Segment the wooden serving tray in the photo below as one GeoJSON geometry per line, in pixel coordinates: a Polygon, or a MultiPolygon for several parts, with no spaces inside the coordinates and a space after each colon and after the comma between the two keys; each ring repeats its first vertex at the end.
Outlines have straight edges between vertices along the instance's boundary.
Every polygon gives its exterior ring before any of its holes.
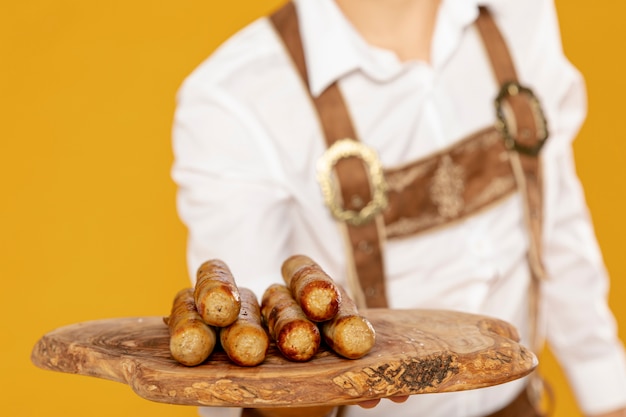
{"type": "Polygon", "coordinates": [[[363,358],[355,360],[344,359],[324,348],[309,362],[299,363],[287,361],[273,346],[265,361],[259,366],[248,368],[232,364],[221,350],[217,349],[205,363],[196,367],[184,367],[170,357],[168,330],[161,317],[125,318],[94,321],[66,326],[45,334],[32,350],[32,362],[39,367],[55,371],[99,377],[127,384],[141,397],[153,401],[183,405],[249,407],[285,407],[350,404],[355,402],[392,396],[477,389],[510,381],[528,375],[537,366],[537,359],[528,349],[517,343],[517,331],[508,323],[483,316],[441,310],[403,310],[372,309],[361,312],[370,320],[377,332],[377,341],[371,352],[363,358]]]}

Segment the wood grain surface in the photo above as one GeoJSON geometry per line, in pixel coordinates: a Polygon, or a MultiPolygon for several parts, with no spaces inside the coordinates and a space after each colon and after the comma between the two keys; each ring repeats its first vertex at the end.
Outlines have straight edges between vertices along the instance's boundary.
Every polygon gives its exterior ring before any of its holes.
{"type": "Polygon", "coordinates": [[[483,316],[440,310],[403,310],[372,309],[363,311],[378,333],[376,343],[368,355],[356,360],[343,359],[328,349],[322,349],[310,362],[298,363],[288,361],[272,346],[266,360],[259,366],[248,368],[232,364],[222,350],[217,349],[205,363],[195,367],[186,367],[173,360],[168,349],[168,330],[161,317],[117,318],[73,324],[52,331],[43,336],[34,347],[31,358],[35,365],[44,369],[103,378],[127,384],[140,396],[148,400],[179,405],[251,407],[286,407],[349,404],[364,400],[393,396],[475,389],[507,382],[528,375],[537,366],[537,358],[527,349],[518,343],[517,331],[508,323],[483,316]]]}

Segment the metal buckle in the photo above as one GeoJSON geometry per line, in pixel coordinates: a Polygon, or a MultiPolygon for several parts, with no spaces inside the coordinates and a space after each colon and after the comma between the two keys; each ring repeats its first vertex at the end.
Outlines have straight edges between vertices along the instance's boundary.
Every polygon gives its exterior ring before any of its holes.
{"type": "Polygon", "coordinates": [[[498,121],[498,127],[504,136],[505,144],[508,149],[514,149],[521,153],[532,156],[537,156],[548,138],[547,122],[539,101],[532,90],[519,84],[518,82],[513,81],[504,84],[501,89],[495,100],[495,104],[498,121]],[[523,145],[513,136],[505,115],[504,110],[503,102],[505,98],[519,95],[520,94],[526,94],[529,99],[531,107],[537,123],[537,129],[540,133],[540,137],[537,139],[537,143],[532,146],[523,145]]]}
{"type": "Polygon", "coordinates": [[[388,201],[386,192],[388,187],[384,178],[383,169],[374,150],[360,142],[346,138],[337,141],[330,147],[326,151],[319,160],[317,166],[317,176],[325,202],[335,218],[355,226],[363,225],[371,220],[379,213],[387,207],[388,201]],[[339,160],[347,157],[357,157],[363,160],[367,169],[373,196],[370,201],[358,211],[344,209],[341,204],[341,199],[337,194],[338,189],[333,180],[332,170],[339,160]]]}

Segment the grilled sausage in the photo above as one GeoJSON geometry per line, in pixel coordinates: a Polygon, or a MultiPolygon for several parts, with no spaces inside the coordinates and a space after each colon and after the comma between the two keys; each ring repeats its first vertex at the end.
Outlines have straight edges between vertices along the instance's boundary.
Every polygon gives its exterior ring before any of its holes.
{"type": "Polygon", "coordinates": [[[237,320],[232,324],[224,328],[220,329],[220,339],[222,347],[230,359],[235,363],[242,366],[254,366],[260,364],[265,359],[269,345],[269,337],[263,325],[258,301],[254,293],[249,288],[239,288],[241,300],[241,309],[237,320]]]}
{"type": "Polygon", "coordinates": [[[341,296],[334,281],[324,272],[320,266],[307,256],[301,255],[295,255],[284,261],[281,270],[282,275],[286,284],[290,289],[294,297],[308,318],[313,321],[320,322],[328,320],[336,315],[341,301],[341,296]]]}
{"type": "Polygon", "coordinates": [[[312,358],[318,350],[321,342],[321,337],[318,327],[306,317],[302,310],[294,299],[290,291],[286,286],[279,284],[272,284],[263,294],[261,306],[261,312],[269,331],[270,335],[275,342],[277,347],[286,358],[295,361],[306,361],[312,358]]]}
{"type": "Polygon", "coordinates": [[[375,330],[369,321],[364,317],[359,314],[355,303],[347,294],[343,288],[339,287],[342,297],[342,302],[340,306],[338,314],[332,319],[321,324],[322,335],[327,345],[338,354],[349,359],[356,359],[362,357],[370,351],[375,343],[375,330]]]}
{"type": "Polygon", "coordinates": [[[213,351],[216,343],[216,330],[205,324],[196,309],[193,294],[193,288],[187,288],[178,292],[174,299],[170,316],[165,319],[169,329],[170,339],[169,348],[174,359],[180,363],[187,366],[195,366],[205,361],[213,351]]]}
{"type": "Polygon", "coordinates": [[[197,310],[205,322],[209,325],[220,327],[224,327],[233,323],[238,317],[241,305],[240,295],[233,276],[227,265],[222,260],[214,259],[205,262],[198,269],[194,295],[197,310]]]}

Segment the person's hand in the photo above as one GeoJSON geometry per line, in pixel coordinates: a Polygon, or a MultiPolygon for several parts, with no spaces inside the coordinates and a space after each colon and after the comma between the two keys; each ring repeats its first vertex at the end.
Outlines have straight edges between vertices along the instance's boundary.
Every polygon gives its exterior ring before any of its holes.
{"type": "Polygon", "coordinates": [[[617,410],[606,413],[591,415],[587,417],[626,417],[626,408],[622,408],[617,410]]]}
{"type": "MultiPolygon", "coordinates": [[[[379,403],[381,399],[377,399],[375,400],[371,400],[360,402],[356,405],[358,405],[363,408],[368,409],[376,407],[379,403]]],[[[408,398],[408,396],[392,396],[394,397],[389,397],[390,400],[396,403],[401,403],[405,402],[408,398]]],[[[597,416],[600,417],[615,417],[613,416],[597,416]]]]}

